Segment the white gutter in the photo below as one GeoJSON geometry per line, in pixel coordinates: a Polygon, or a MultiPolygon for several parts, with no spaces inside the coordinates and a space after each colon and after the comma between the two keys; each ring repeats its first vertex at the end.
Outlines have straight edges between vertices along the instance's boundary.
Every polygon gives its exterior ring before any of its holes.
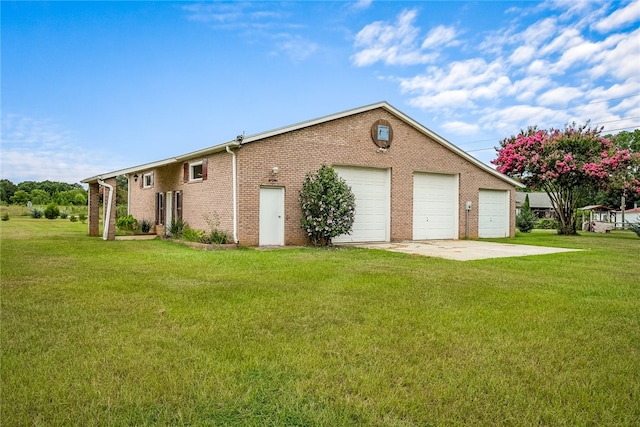
{"type": "Polygon", "coordinates": [[[238,245],[237,228],[238,221],[237,216],[237,156],[235,152],[230,149],[230,146],[226,145],[226,151],[232,155],[232,173],[233,211],[233,235],[234,243],[238,245]]]}
{"type": "Polygon", "coordinates": [[[108,235],[110,220],[111,210],[113,198],[113,186],[107,183],[100,179],[98,179],[98,184],[107,187],[109,190],[109,196],[107,206],[106,214],[104,219],[103,236],[103,240],[108,240],[108,235]]]}

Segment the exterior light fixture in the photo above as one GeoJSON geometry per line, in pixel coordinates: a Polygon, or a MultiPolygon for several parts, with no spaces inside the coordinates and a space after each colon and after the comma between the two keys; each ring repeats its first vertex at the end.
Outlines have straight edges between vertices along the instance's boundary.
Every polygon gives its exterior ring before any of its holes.
{"type": "Polygon", "coordinates": [[[133,178],[134,176],[134,181],[137,182],[138,180],[138,174],[134,174],[133,178]]]}
{"type": "Polygon", "coordinates": [[[279,169],[277,166],[273,166],[271,170],[271,177],[269,180],[269,182],[277,182],[278,172],[279,174],[279,169]]]}

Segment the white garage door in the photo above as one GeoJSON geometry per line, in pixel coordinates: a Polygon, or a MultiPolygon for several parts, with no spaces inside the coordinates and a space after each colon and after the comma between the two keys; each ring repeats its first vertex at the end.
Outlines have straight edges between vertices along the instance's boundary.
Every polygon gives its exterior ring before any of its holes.
{"type": "Polygon", "coordinates": [[[501,190],[483,190],[482,188],[479,192],[479,223],[478,236],[481,238],[496,238],[507,237],[510,235],[509,230],[509,192],[501,190]]]}
{"type": "Polygon", "coordinates": [[[333,169],[350,185],[356,201],[356,211],[352,234],[338,236],[332,240],[336,243],[389,241],[389,234],[390,188],[389,171],[385,169],[380,169],[349,167],[338,166],[333,169]]]}
{"type": "Polygon", "coordinates": [[[458,239],[458,180],[457,175],[422,173],[415,173],[413,189],[413,240],[438,239],[458,239]]]}

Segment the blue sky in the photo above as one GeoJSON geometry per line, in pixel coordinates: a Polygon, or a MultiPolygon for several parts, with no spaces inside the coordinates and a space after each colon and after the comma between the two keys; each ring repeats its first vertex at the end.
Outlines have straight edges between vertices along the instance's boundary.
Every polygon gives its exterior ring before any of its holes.
{"type": "Polygon", "coordinates": [[[640,1],[572,1],[322,2],[2,2],[1,105],[2,122],[1,177],[17,182],[46,179],[73,182],[101,173],[178,155],[227,141],[242,133],[253,134],[384,100],[485,163],[495,158],[498,141],[530,125],[559,128],[573,121],[605,126],[605,133],[640,128],[640,1]]]}

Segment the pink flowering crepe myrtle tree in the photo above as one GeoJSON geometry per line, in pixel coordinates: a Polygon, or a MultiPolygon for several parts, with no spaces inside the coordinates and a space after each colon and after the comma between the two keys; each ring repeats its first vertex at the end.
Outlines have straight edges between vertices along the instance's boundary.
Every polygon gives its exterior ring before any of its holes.
{"type": "Polygon", "coordinates": [[[592,128],[587,125],[578,126],[574,123],[563,130],[554,129],[544,130],[533,127],[501,141],[497,159],[491,162],[496,165],[498,171],[519,180],[530,188],[544,190],[549,196],[559,222],[558,234],[576,234],[576,219],[574,214],[579,197],[594,189],[607,189],[614,185],[623,185],[627,191],[640,192],[640,153],[633,153],[617,148],[612,140],[600,136],[602,129],[592,128]]]}

